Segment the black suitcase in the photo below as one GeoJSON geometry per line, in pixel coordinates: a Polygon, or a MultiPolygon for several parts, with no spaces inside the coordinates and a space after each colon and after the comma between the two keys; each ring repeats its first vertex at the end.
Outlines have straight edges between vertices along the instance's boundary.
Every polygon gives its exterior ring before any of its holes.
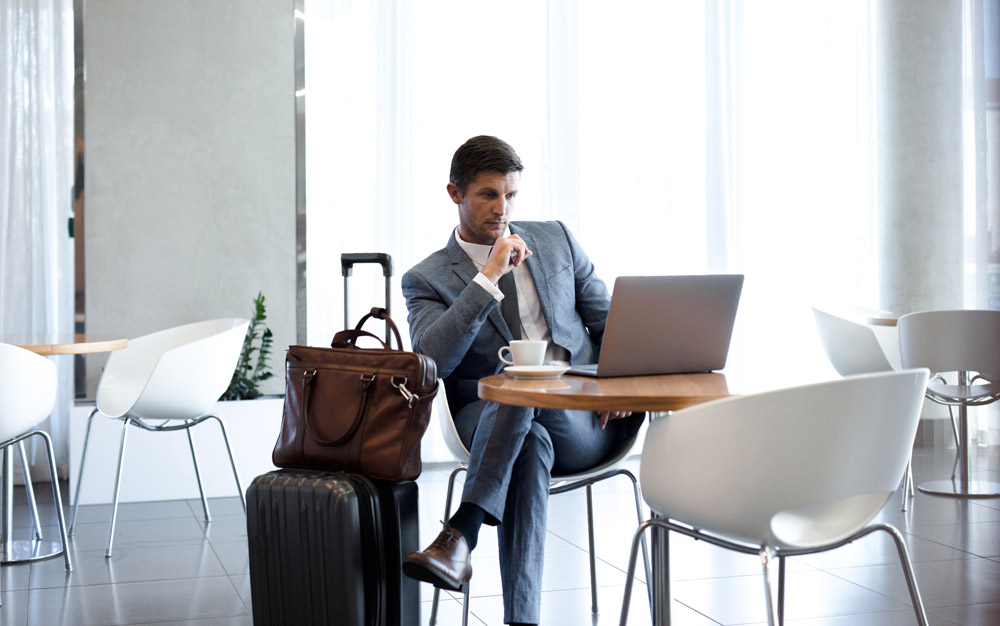
{"type": "Polygon", "coordinates": [[[253,623],[257,626],[296,626],[319,625],[354,626],[418,626],[420,609],[418,582],[402,575],[401,565],[404,555],[419,549],[418,494],[416,482],[389,483],[354,474],[300,470],[278,470],[257,477],[247,491],[247,518],[253,623]]]}

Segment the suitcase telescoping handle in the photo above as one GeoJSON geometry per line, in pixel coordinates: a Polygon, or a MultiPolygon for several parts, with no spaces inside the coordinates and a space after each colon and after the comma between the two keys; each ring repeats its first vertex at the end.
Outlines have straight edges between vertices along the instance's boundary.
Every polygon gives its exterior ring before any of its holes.
{"type": "MultiPolygon", "coordinates": [[[[341,257],[342,275],[344,279],[344,328],[350,328],[349,315],[349,305],[348,278],[352,275],[354,264],[377,264],[381,265],[385,282],[385,310],[388,315],[391,311],[390,303],[391,291],[391,283],[390,279],[393,275],[393,266],[391,256],[386,253],[343,253],[341,257]]],[[[390,343],[391,331],[387,323],[386,332],[386,343],[390,343]]]]}

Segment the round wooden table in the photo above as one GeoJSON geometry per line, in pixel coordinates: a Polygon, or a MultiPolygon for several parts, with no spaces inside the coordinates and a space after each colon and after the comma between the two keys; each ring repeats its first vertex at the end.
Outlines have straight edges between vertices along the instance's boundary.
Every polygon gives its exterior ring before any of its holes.
{"type": "MultiPolygon", "coordinates": [[[[35,539],[13,540],[13,457],[8,446],[3,449],[2,458],[4,476],[0,501],[0,563],[21,563],[50,558],[62,553],[61,542],[44,540],[37,534],[35,539]]],[[[127,338],[104,334],[6,334],[0,335],[0,343],[18,346],[42,356],[87,354],[120,350],[127,347],[127,338]]],[[[26,477],[26,489],[31,489],[30,477],[26,477]]],[[[23,443],[19,452],[24,456],[23,443]]]]}
{"type": "Polygon", "coordinates": [[[719,373],[706,373],[606,378],[565,375],[551,379],[518,378],[503,373],[479,379],[479,398],[506,404],[543,408],[622,411],[673,411],[731,395],[725,374],[719,373]]]}
{"type": "Polygon", "coordinates": [[[82,354],[106,352],[120,350],[127,347],[127,338],[104,334],[78,334],[8,334],[0,335],[0,342],[21,347],[43,356],[56,355],[82,354]]]}

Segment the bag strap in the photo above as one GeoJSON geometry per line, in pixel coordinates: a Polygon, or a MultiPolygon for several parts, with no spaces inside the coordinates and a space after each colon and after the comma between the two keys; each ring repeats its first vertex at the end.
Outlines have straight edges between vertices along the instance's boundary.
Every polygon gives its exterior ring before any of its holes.
{"type": "Polygon", "coordinates": [[[360,374],[361,400],[358,411],[348,431],[336,440],[325,440],[319,437],[309,421],[309,395],[318,370],[313,369],[303,372],[303,400],[301,405],[302,419],[308,434],[315,442],[323,446],[333,446],[351,438],[357,429],[367,411],[370,398],[374,389],[375,374],[360,374]]]}
{"type": "Polygon", "coordinates": [[[377,307],[373,307],[368,314],[361,318],[354,330],[346,330],[336,333],[331,343],[331,347],[351,347],[356,346],[357,339],[361,337],[370,337],[376,340],[386,349],[392,349],[391,345],[386,343],[372,333],[362,330],[362,327],[367,320],[371,318],[381,319],[385,321],[391,329],[396,339],[397,350],[403,350],[400,334],[395,324],[389,316],[385,308],[377,307]]]}
{"type": "Polygon", "coordinates": [[[340,331],[335,334],[331,343],[331,347],[336,348],[341,348],[354,347],[357,341],[361,337],[371,337],[377,341],[386,349],[391,349],[381,338],[367,331],[351,329],[340,331]]]}
{"type": "MultiPolygon", "coordinates": [[[[397,350],[402,350],[403,348],[400,334],[398,329],[385,308],[377,307],[373,307],[370,312],[360,319],[355,329],[359,331],[369,318],[374,318],[384,320],[390,327],[395,337],[396,341],[397,350]]],[[[387,345],[387,349],[392,347],[387,345]]]]}

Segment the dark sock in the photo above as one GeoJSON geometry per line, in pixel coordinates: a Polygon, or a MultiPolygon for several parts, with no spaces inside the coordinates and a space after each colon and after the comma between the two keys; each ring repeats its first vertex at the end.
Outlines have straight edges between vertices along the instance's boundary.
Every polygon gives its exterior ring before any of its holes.
{"type": "Polygon", "coordinates": [[[474,549],[477,543],[479,530],[486,518],[486,512],[481,508],[475,504],[463,502],[455,513],[448,522],[448,525],[458,531],[465,539],[468,545],[470,551],[474,549]]]}
{"type": "Polygon", "coordinates": [[[523,623],[517,622],[513,622],[508,625],[509,626],[538,626],[534,624],[523,623]]]}

